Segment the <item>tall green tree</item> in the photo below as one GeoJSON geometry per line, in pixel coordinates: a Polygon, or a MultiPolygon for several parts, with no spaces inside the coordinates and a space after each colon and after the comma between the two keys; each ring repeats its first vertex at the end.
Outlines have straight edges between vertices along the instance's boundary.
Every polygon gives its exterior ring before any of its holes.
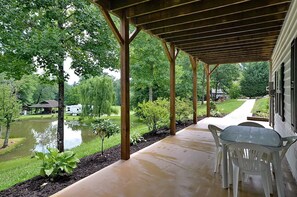
{"type": "Polygon", "coordinates": [[[239,78],[240,74],[240,69],[239,64],[223,64],[219,66],[218,66],[212,74],[211,77],[211,84],[213,89],[215,89],[215,96],[216,94],[218,89],[222,89],[223,91],[228,93],[228,92],[231,87],[233,83],[233,81],[235,81],[239,78]]]}
{"type": "Polygon", "coordinates": [[[269,69],[268,62],[254,62],[250,63],[247,63],[243,64],[243,76],[241,82],[240,80],[241,92],[244,96],[252,97],[259,96],[263,96],[267,94],[266,90],[266,86],[268,86],[269,74],[269,69]]]}
{"type": "Polygon", "coordinates": [[[88,116],[88,115],[99,116],[99,117],[104,114],[109,114],[110,116],[111,111],[111,107],[114,101],[114,96],[113,83],[111,78],[107,76],[102,76],[104,77],[97,77],[91,78],[83,82],[82,83],[79,87],[80,97],[80,102],[82,105],[83,110],[82,108],[83,115],[88,116]]]}
{"type": "Polygon", "coordinates": [[[135,107],[140,102],[144,100],[148,100],[152,101],[161,96],[166,97],[169,93],[169,64],[163,51],[160,41],[153,37],[142,32],[140,32],[133,42],[131,46],[131,88],[133,92],[131,96],[132,97],[131,101],[135,107]]]}
{"type": "Polygon", "coordinates": [[[21,108],[21,106],[18,101],[17,96],[17,91],[12,81],[11,82],[10,80],[5,83],[1,83],[0,86],[0,93],[1,91],[0,98],[0,121],[6,128],[5,136],[4,138],[4,142],[2,148],[4,148],[8,146],[8,141],[10,133],[10,128],[11,124],[15,118],[19,116],[21,108]]]}
{"type": "Polygon", "coordinates": [[[65,86],[65,104],[68,105],[75,105],[79,104],[79,86],[75,84],[71,85],[70,85],[66,83],[65,86]]]}
{"type": "MultiPolygon", "coordinates": [[[[103,68],[115,67],[117,64],[117,53],[115,49],[116,44],[115,40],[110,37],[111,33],[101,14],[97,8],[87,0],[55,0],[51,1],[37,0],[28,1],[22,0],[12,0],[10,1],[0,2],[6,7],[11,8],[19,13],[22,18],[18,17],[18,23],[12,22],[6,17],[8,22],[3,31],[7,31],[7,27],[14,28],[13,25],[18,26],[13,31],[13,36],[6,37],[18,43],[12,46],[5,40],[6,45],[4,47],[5,57],[9,56],[16,49],[20,49],[19,53],[15,54],[18,58],[26,60],[30,59],[34,69],[39,68],[43,69],[45,78],[49,77],[58,83],[58,87],[59,91],[58,98],[59,105],[58,112],[57,146],[60,151],[64,151],[64,83],[69,76],[64,71],[64,62],[69,56],[72,60],[70,67],[75,70],[75,73],[79,75],[97,75],[102,72],[103,68]]],[[[12,17],[12,13],[9,9],[7,16],[12,17]]]]}

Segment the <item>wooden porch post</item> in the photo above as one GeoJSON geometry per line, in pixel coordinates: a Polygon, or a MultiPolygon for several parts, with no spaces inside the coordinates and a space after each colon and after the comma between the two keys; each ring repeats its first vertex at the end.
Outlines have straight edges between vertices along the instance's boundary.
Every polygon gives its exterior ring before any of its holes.
{"type": "Polygon", "coordinates": [[[126,19],[126,14],[124,11],[121,16],[120,33],[123,40],[123,44],[121,44],[120,51],[121,56],[120,60],[121,64],[121,159],[126,160],[130,159],[130,111],[129,106],[130,106],[129,83],[129,41],[129,22],[127,18],[126,19]]]}
{"type": "Polygon", "coordinates": [[[207,110],[206,116],[209,117],[210,117],[210,67],[207,63],[205,66],[206,77],[206,81],[207,85],[206,92],[207,108],[207,109],[206,112],[207,110]]]}
{"type": "Polygon", "coordinates": [[[175,45],[172,43],[170,43],[170,49],[168,49],[166,42],[162,42],[163,47],[165,51],[165,53],[170,63],[170,135],[175,135],[176,131],[176,126],[175,107],[175,60],[178,54],[179,50],[175,50],[175,45]]]}
{"type": "Polygon", "coordinates": [[[193,124],[197,124],[197,58],[195,58],[191,56],[189,56],[192,67],[193,85],[193,124]]]}
{"type": "Polygon", "coordinates": [[[120,18],[121,22],[120,27],[120,31],[118,30],[111,17],[108,11],[104,7],[100,6],[99,7],[106,21],[110,27],[113,33],[120,45],[121,80],[121,159],[126,160],[130,159],[130,100],[130,96],[129,92],[130,88],[129,77],[129,45],[137,35],[140,31],[140,28],[136,28],[134,32],[129,36],[129,22],[126,16],[126,11],[124,10],[120,18]]]}

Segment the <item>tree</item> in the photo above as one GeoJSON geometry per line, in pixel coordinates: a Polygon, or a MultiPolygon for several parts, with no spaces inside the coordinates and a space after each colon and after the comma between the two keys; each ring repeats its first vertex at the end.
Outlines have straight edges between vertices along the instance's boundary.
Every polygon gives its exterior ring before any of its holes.
{"type": "Polygon", "coordinates": [[[120,129],[117,125],[111,122],[110,120],[106,119],[99,119],[93,122],[95,123],[92,123],[92,126],[94,130],[94,133],[100,137],[101,141],[101,155],[103,155],[104,143],[105,138],[108,138],[117,133],[119,133],[120,129]]]}
{"type": "Polygon", "coordinates": [[[2,148],[4,148],[8,146],[8,142],[10,131],[10,126],[12,122],[15,118],[19,116],[20,112],[20,104],[18,103],[17,96],[17,92],[15,87],[12,83],[11,81],[7,81],[7,83],[1,83],[0,86],[0,93],[1,91],[0,98],[0,122],[5,125],[6,129],[4,141],[2,148]]]}
{"type": "Polygon", "coordinates": [[[221,89],[228,93],[228,91],[231,87],[233,83],[233,81],[237,80],[239,76],[239,70],[240,72],[239,65],[237,64],[224,64],[219,66],[218,66],[212,74],[211,77],[211,82],[212,86],[215,90],[215,97],[216,99],[216,94],[218,89],[221,89]]]}
{"type": "Polygon", "coordinates": [[[266,89],[267,84],[268,86],[269,74],[269,69],[268,62],[254,62],[252,63],[247,63],[243,64],[243,76],[241,82],[240,80],[241,92],[244,96],[252,97],[261,96],[263,96],[267,94],[266,89]]]}
{"type": "Polygon", "coordinates": [[[66,82],[65,87],[65,104],[68,105],[75,105],[79,104],[79,86],[75,84],[73,85],[68,85],[66,82]]]}
{"type": "Polygon", "coordinates": [[[111,78],[107,76],[102,76],[104,77],[97,77],[91,78],[83,82],[82,83],[79,87],[80,97],[80,101],[82,105],[82,111],[83,115],[88,116],[88,115],[99,116],[99,117],[104,114],[110,114],[111,112],[111,107],[114,101],[114,96],[113,83],[111,78]]]}
{"type": "Polygon", "coordinates": [[[153,37],[144,33],[140,32],[133,42],[131,46],[131,88],[133,92],[131,101],[135,107],[140,102],[150,100],[148,101],[152,101],[159,97],[167,97],[169,94],[168,90],[169,88],[169,64],[163,51],[160,41],[153,37]]]}
{"type": "Polygon", "coordinates": [[[16,81],[16,85],[18,88],[18,99],[19,99],[22,106],[30,105],[34,103],[34,97],[33,99],[34,94],[37,89],[39,82],[38,76],[36,75],[24,75],[21,79],[16,81]]]}
{"type": "Polygon", "coordinates": [[[110,37],[111,33],[99,11],[95,6],[88,1],[84,0],[65,0],[61,1],[57,0],[50,1],[38,0],[27,1],[21,0],[2,1],[5,14],[0,19],[6,19],[4,26],[1,22],[1,32],[4,32],[5,38],[1,39],[2,52],[4,51],[4,57],[8,57],[12,54],[19,59],[26,61],[31,60],[31,65],[30,69],[42,68],[44,71],[43,77],[47,78],[49,77],[58,83],[59,94],[58,95],[58,117],[57,146],[60,151],[64,151],[64,83],[69,76],[64,72],[64,62],[69,56],[72,60],[71,67],[77,75],[97,75],[101,73],[103,68],[115,67],[117,63],[116,41],[110,37]],[[10,19],[15,17],[15,13],[18,16],[16,22],[10,19]],[[13,29],[13,35],[9,34],[8,28],[13,29]],[[7,38],[15,41],[11,43],[7,38]]]}

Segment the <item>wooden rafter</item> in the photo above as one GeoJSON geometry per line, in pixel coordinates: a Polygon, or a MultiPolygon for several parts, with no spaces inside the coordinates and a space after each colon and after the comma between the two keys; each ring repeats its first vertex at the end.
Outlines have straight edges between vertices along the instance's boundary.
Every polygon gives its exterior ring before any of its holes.
{"type": "Polygon", "coordinates": [[[209,73],[210,76],[216,69],[219,65],[218,63],[209,73]]]}
{"type": "Polygon", "coordinates": [[[136,27],[136,28],[131,34],[129,37],[129,43],[131,43],[141,30],[139,27],[136,27]]]}
{"type": "Polygon", "coordinates": [[[109,13],[104,7],[100,6],[99,7],[106,21],[110,27],[112,31],[118,42],[122,45],[124,44],[123,38],[122,37],[119,31],[113,21],[109,13]]]}

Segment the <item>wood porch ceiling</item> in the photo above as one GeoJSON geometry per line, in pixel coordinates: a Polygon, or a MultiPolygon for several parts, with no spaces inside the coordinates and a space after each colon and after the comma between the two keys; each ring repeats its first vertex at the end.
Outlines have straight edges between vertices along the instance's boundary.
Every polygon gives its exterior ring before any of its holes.
{"type": "Polygon", "coordinates": [[[128,18],[131,23],[145,31],[169,43],[174,43],[176,47],[182,50],[208,64],[216,64],[246,62],[257,61],[266,61],[270,59],[288,9],[290,4],[291,0],[209,0],[105,0],[94,0],[94,3],[102,7],[120,17],[122,12],[126,12],[128,18]]]}

